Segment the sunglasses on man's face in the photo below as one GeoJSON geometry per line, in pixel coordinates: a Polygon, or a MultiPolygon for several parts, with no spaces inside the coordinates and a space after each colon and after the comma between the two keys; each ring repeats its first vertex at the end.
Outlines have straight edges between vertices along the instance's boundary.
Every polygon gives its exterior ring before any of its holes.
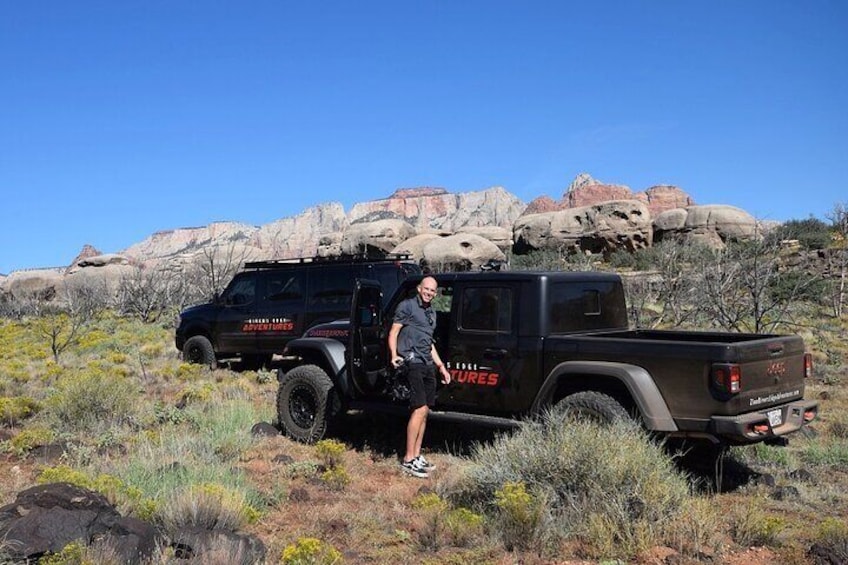
{"type": "Polygon", "coordinates": [[[425,314],[428,324],[433,325],[434,323],[434,313],[431,308],[427,308],[426,310],[425,308],[425,314]]]}

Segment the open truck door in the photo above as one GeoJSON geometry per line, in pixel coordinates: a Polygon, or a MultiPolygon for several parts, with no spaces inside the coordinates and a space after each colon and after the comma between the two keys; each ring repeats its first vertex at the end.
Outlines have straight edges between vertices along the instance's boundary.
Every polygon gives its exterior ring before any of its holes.
{"type": "Polygon", "coordinates": [[[387,348],[382,306],[382,290],[379,282],[366,279],[357,279],[351,305],[349,341],[346,352],[346,362],[351,380],[358,393],[366,398],[381,392],[384,386],[387,366],[387,348]]]}

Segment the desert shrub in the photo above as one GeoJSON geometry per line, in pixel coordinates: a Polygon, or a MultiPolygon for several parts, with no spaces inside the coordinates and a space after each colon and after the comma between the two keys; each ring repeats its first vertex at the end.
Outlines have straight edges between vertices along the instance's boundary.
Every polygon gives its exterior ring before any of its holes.
{"type": "Polygon", "coordinates": [[[331,565],[339,563],[343,560],[341,553],[328,543],[316,538],[305,537],[299,539],[294,543],[289,545],[283,550],[280,563],[286,565],[331,565]]]}
{"type": "Polygon", "coordinates": [[[749,504],[735,511],[731,517],[731,531],[734,541],[745,546],[762,546],[775,545],[778,536],[787,526],[784,518],[766,513],[763,509],[763,505],[758,499],[753,499],[749,504]]]}
{"type": "Polygon", "coordinates": [[[342,465],[344,453],[346,449],[345,444],[337,440],[329,439],[325,439],[316,443],[315,448],[316,454],[323,465],[328,468],[334,468],[342,465]]]}
{"type": "Polygon", "coordinates": [[[442,544],[442,534],[444,527],[444,517],[449,508],[449,504],[436,493],[427,493],[416,496],[412,502],[412,506],[417,512],[422,521],[421,527],[417,528],[417,543],[422,550],[434,552],[438,551],[442,544]]]}
{"type": "Polygon", "coordinates": [[[848,563],[848,524],[844,521],[834,517],[828,517],[819,525],[814,537],[814,545],[810,548],[810,553],[829,557],[831,563],[835,562],[840,563],[848,563]]]}
{"type": "Polygon", "coordinates": [[[72,542],[64,547],[57,553],[49,553],[38,560],[38,565],[93,565],[94,562],[85,557],[87,547],[80,542],[72,542]]]}
{"type": "Polygon", "coordinates": [[[43,469],[36,479],[36,483],[43,484],[61,482],[69,483],[102,494],[112,504],[126,509],[141,504],[147,504],[140,489],[129,485],[123,480],[114,475],[102,473],[93,475],[81,470],[74,469],[66,465],[60,465],[43,469]]]}
{"type": "Polygon", "coordinates": [[[444,530],[451,544],[456,547],[467,547],[471,546],[474,540],[480,538],[483,534],[484,519],[482,515],[463,507],[459,507],[450,510],[445,517],[444,530]]]}
{"type": "Polygon", "coordinates": [[[352,479],[346,469],[341,466],[336,466],[324,470],[320,475],[320,479],[327,488],[333,491],[342,491],[349,485],[352,479]]]}
{"type": "Polygon", "coordinates": [[[797,240],[803,249],[823,249],[828,246],[831,240],[831,229],[829,225],[823,221],[811,216],[805,219],[790,219],[774,229],[768,236],[769,239],[775,239],[776,241],[789,240],[797,240]]]}
{"type": "Polygon", "coordinates": [[[21,396],[13,397],[0,397],[0,424],[5,424],[9,426],[14,426],[18,424],[22,421],[32,416],[41,410],[41,404],[29,397],[21,396]]]}
{"type": "Polygon", "coordinates": [[[135,418],[139,393],[138,387],[127,378],[116,375],[109,375],[95,368],[78,371],[66,371],[57,383],[55,392],[46,402],[44,413],[52,424],[57,428],[74,432],[95,432],[102,428],[125,423],[131,421],[135,418]]]}
{"type": "Polygon", "coordinates": [[[202,483],[204,484],[191,485],[160,503],[157,520],[167,531],[174,531],[186,527],[194,527],[235,531],[248,524],[255,523],[261,515],[261,511],[252,505],[243,491],[229,488],[216,483],[202,483]]]}
{"type": "Polygon", "coordinates": [[[505,502],[507,496],[526,503],[527,521],[533,517],[534,500],[542,501],[548,515],[539,517],[540,530],[536,535],[541,539],[577,539],[599,552],[599,556],[626,558],[647,547],[668,541],[676,522],[691,511],[692,501],[689,484],[663,452],[662,447],[651,442],[637,426],[625,424],[604,427],[587,424],[564,426],[561,413],[550,412],[537,421],[523,423],[517,433],[500,437],[490,444],[476,446],[469,465],[462,476],[447,494],[453,503],[492,515],[499,499],[505,502]],[[530,500],[521,495],[519,487],[503,490],[506,484],[523,484],[530,500]],[[603,534],[604,538],[591,538],[585,534],[594,526],[594,535],[603,534]],[[606,547],[615,555],[600,555],[606,547]]]}
{"type": "Polygon", "coordinates": [[[37,447],[46,445],[50,443],[54,440],[54,433],[48,428],[37,426],[33,426],[22,430],[9,441],[10,446],[13,452],[22,455],[37,447]]]}
{"type": "Polygon", "coordinates": [[[525,550],[531,547],[537,547],[544,532],[539,528],[542,524],[545,500],[542,496],[531,494],[523,482],[512,482],[508,481],[499,489],[495,491],[495,505],[498,510],[495,519],[497,526],[505,545],[508,550],[520,549],[525,550]]]}

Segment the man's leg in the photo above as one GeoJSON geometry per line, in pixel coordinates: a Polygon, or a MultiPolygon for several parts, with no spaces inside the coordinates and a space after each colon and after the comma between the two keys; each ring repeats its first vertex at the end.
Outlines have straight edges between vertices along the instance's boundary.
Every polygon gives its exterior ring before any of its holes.
{"type": "Polygon", "coordinates": [[[419,455],[423,439],[427,416],[429,410],[428,406],[424,405],[415,409],[411,412],[407,427],[406,442],[406,449],[404,461],[411,461],[419,455]]]}

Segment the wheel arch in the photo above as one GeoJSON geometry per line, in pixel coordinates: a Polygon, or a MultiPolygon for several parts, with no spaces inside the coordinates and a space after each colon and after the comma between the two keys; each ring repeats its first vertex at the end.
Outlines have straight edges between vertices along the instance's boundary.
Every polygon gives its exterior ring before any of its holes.
{"type": "Polygon", "coordinates": [[[635,408],[647,429],[654,431],[673,432],[678,430],[666,403],[651,376],[644,368],[631,364],[607,362],[568,361],[557,365],[546,379],[539,391],[531,409],[533,413],[538,413],[547,406],[551,406],[569,394],[584,391],[597,391],[611,396],[629,411],[635,408]]]}
{"type": "MultiPolygon", "coordinates": [[[[297,365],[311,364],[316,365],[324,370],[339,389],[344,397],[349,397],[351,392],[347,374],[345,357],[346,345],[332,338],[319,338],[298,338],[290,341],[286,346],[286,355],[298,356],[302,361],[297,365]]],[[[278,379],[283,376],[279,373],[278,379]]]]}

